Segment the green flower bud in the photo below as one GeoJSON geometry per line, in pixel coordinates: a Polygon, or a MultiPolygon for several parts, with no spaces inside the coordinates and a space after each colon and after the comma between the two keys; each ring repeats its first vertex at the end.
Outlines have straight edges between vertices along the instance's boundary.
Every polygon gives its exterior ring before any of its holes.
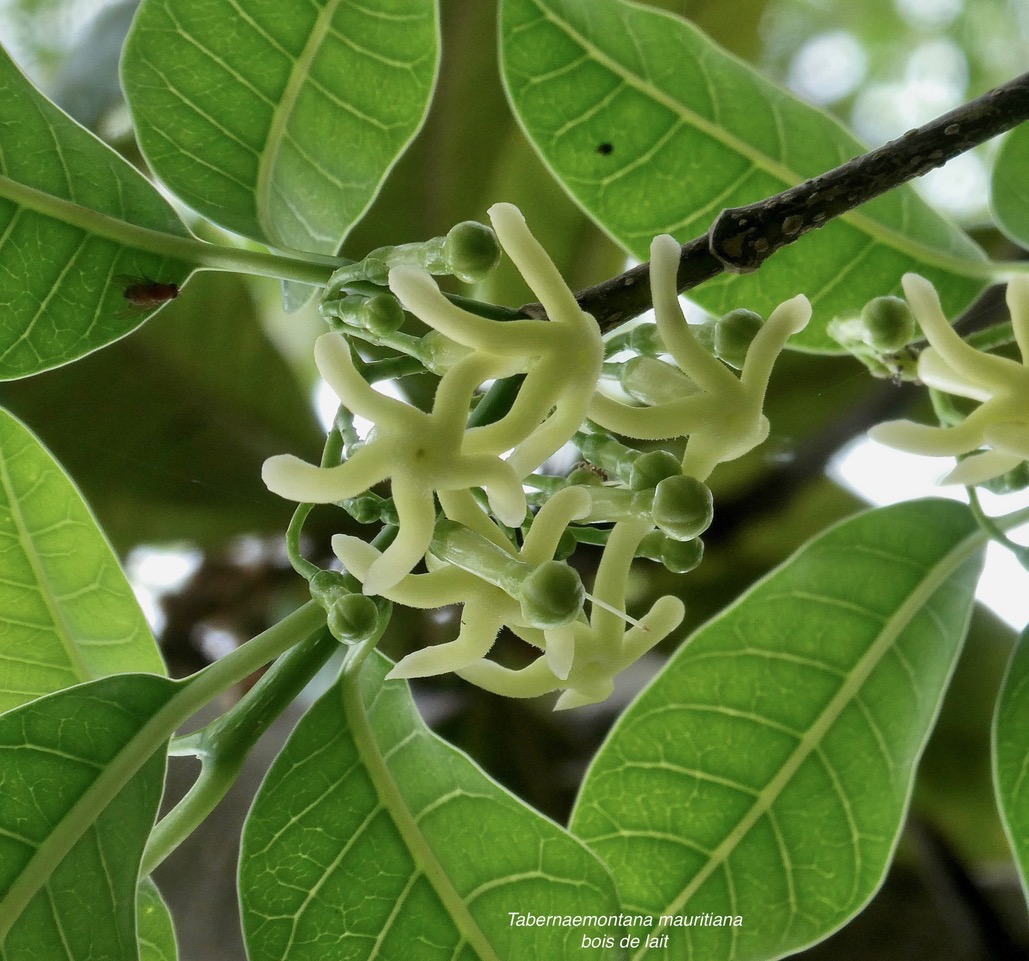
{"type": "Polygon", "coordinates": [[[634,353],[642,355],[654,356],[664,351],[664,346],[659,337],[656,324],[651,323],[638,325],[629,334],[626,345],[634,353]]]}
{"type": "Polygon", "coordinates": [[[443,258],[450,272],[459,279],[467,283],[475,283],[485,278],[498,264],[501,256],[501,249],[495,234],[491,228],[473,221],[467,221],[458,224],[451,229],[446,236],[443,247],[443,258]]]}
{"type": "Polygon", "coordinates": [[[755,311],[740,308],[729,312],[716,321],[714,335],[714,347],[716,355],[723,361],[736,369],[741,369],[752,341],[765,322],[755,311]]]}
{"type": "Polygon", "coordinates": [[[390,294],[383,293],[369,297],[357,311],[356,321],[359,326],[377,334],[386,334],[394,332],[402,326],[404,319],[404,311],[397,298],[390,294]]]}
{"type": "Polygon", "coordinates": [[[698,538],[686,541],[677,541],[668,537],[660,531],[652,531],[641,541],[637,551],[638,556],[660,563],[673,573],[680,574],[688,573],[699,565],[703,557],[704,547],[702,541],[698,538]]]}
{"type": "Polygon", "coordinates": [[[322,608],[328,611],[342,599],[353,592],[347,583],[346,575],[341,572],[329,570],[321,570],[309,579],[309,588],[311,596],[322,608]]]}
{"type": "Polygon", "coordinates": [[[373,600],[367,595],[352,593],[334,603],[328,612],[327,619],[328,628],[335,638],[344,643],[357,643],[371,637],[377,628],[379,612],[373,600]]]}
{"type": "Polygon", "coordinates": [[[879,351],[889,353],[900,350],[915,338],[915,322],[911,311],[906,301],[894,296],[882,296],[869,301],[862,310],[861,318],[864,326],[864,341],[879,351]]]}
{"type": "Polygon", "coordinates": [[[671,572],[677,574],[685,574],[696,568],[702,561],[705,546],[700,538],[696,538],[686,541],[678,541],[665,537],[660,552],[660,562],[671,572]]]}
{"type": "Polygon", "coordinates": [[[337,571],[321,570],[310,579],[309,588],[312,598],[326,611],[328,628],[335,638],[344,643],[356,643],[370,637],[377,627],[379,612],[372,599],[354,590],[358,585],[349,576],[337,571]]]}
{"type": "Polygon", "coordinates": [[[585,599],[585,591],[578,574],[566,564],[556,561],[548,561],[538,566],[522,583],[518,596],[522,614],[530,625],[542,629],[555,628],[571,623],[578,615],[585,599]]]}
{"type": "Polygon", "coordinates": [[[680,474],[660,481],[655,488],[653,511],[653,522],[668,536],[679,541],[686,541],[697,537],[707,529],[713,519],[713,499],[710,489],[700,481],[680,474]]]}
{"type": "Polygon", "coordinates": [[[555,560],[560,561],[565,560],[573,554],[577,546],[577,542],[573,533],[569,530],[565,530],[559,539],[558,545],[555,554],[555,560]]]}
{"type": "Polygon", "coordinates": [[[680,460],[668,451],[656,450],[641,454],[635,459],[629,474],[629,486],[634,491],[655,488],[660,481],[681,474],[680,460]]]}
{"type": "Polygon", "coordinates": [[[587,467],[581,467],[573,470],[567,477],[567,482],[569,486],[591,486],[598,487],[603,485],[604,479],[598,471],[587,467]]]}

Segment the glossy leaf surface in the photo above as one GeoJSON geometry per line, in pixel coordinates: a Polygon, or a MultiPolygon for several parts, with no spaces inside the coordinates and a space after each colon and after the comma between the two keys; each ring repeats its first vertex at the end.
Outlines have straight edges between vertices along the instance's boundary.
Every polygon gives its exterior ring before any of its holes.
{"type": "MultiPolygon", "coordinates": [[[[581,946],[583,927],[524,927],[511,924],[510,911],[538,915],[607,915],[618,910],[613,885],[601,864],[579,842],[503,790],[462,754],[439,739],[422,724],[404,682],[382,680],[390,664],[373,654],[356,677],[345,677],[307,713],[266,778],[244,830],[239,879],[244,926],[251,961],[322,961],[327,954],[351,960],[411,958],[416,948],[419,961],[572,957],[581,946]]],[[[590,957],[616,958],[619,952],[597,948],[590,957]]],[[[588,932],[599,937],[616,933],[606,925],[588,932]]]]}
{"type": "Polygon", "coordinates": [[[0,289],[0,380],[22,377],[66,363],[118,339],[140,325],[152,311],[127,310],[124,277],[142,277],[181,285],[190,270],[185,264],[152,252],[162,235],[185,239],[189,234],[169,204],[143,176],[98,139],[75,123],[32,87],[4,51],[0,50],[0,103],[4,104],[0,136],[0,289]]]}
{"type": "Polygon", "coordinates": [[[1007,134],[996,157],[991,182],[991,207],[998,226],[1011,240],[1024,248],[1029,248],[1029,124],[1024,123],[1007,134]]]}
{"type": "Polygon", "coordinates": [[[625,909],[684,918],[705,915],[740,917],[742,923],[656,928],[671,935],[670,953],[639,951],[634,958],[678,957],[740,959],[775,959],[821,939],[856,913],[878,887],[888,866],[908,802],[917,760],[928,736],[966,630],[979,568],[975,525],[964,506],[943,500],[914,502],[858,515],[818,537],[695,634],[619,721],[587,774],[570,826],[601,856],[617,878],[625,909]]]}
{"type": "Polygon", "coordinates": [[[246,278],[205,270],[193,278],[177,300],[153,323],[111,347],[50,374],[0,386],[0,402],[34,428],[80,486],[110,539],[122,553],[141,543],[188,540],[206,546],[240,533],[283,530],[294,506],[267,491],[259,477],[264,458],[287,451],[316,460],[325,437],[311,410],[310,395],[262,330],[259,305],[246,278]]]}
{"type": "Polygon", "coordinates": [[[4,773],[4,789],[0,796],[0,890],[5,891],[0,907],[0,947],[5,958],[20,961],[95,961],[99,958],[136,959],[136,911],[138,874],[143,848],[157,812],[165,774],[163,752],[139,748],[140,733],[177,688],[167,679],[146,675],[126,675],[96,681],[30,703],[0,717],[0,766],[4,773]]]}
{"type": "MultiPolygon", "coordinates": [[[[504,76],[514,108],[524,129],[560,181],[586,211],[640,261],[648,259],[651,238],[669,232],[682,242],[704,234],[721,210],[762,200],[864,152],[862,146],[832,117],[797,100],[724,51],[682,18],[620,0],[504,0],[501,32],[504,76]]],[[[714,315],[742,306],[767,314],[775,305],[803,291],[814,304],[814,321],[793,343],[806,349],[839,351],[823,328],[834,316],[857,312],[871,297],[898,291],[901,274],[914,270],[938,284],[951,314],[967,304],[983,286],[987,276],[980,250],[960,231],[937,214],[909,187],[891,193],[782,249],[752,276],[723,275],[690,293],[714,315]]]]}
{"type": "Polygon", "coordinates": [[[8,710],[49,692],[109,674],[134,671],[164,674],[164,665],[142,613],[117,560],[74,485],[32,434],[12,416],[0,409],[0,542],[3,546],[0,573],[0,710],[8,710]]]}
{"type": "Polygon", "coordinates": [[[999,807],[1012,846],[1022,882],[1023,891],[1029,900],[1029,629],[1022,634],[1013,654],[999,699],[994,728],[994,774],[999,807]]]}
{"type": "Polygon", "coordinates": [[[177,961],[178,955],[175,933],[171,916],[157,888],[148,877],[140,881],[137,904],[139,953],[140,961],[177,961]]]}
{"type": "Polygon", "coordinates": [[[127,40],[122,67],[123,81],[142,149],[157,175],[191,207],[224,227],[274,246],[333,253],[375,196],[378,187],[423,121],[434,82],[439,51],[435,0],[321,0],[297,5],[268,0],[241,4],[233,0],[145,0],[127,40]]]}

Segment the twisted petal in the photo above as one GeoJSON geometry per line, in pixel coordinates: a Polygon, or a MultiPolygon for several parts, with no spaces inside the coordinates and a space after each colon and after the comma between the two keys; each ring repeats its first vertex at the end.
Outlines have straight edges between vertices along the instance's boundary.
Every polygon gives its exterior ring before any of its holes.
{"type": "Polygon", "coordinates": [[[401,266],[392,268],[389,275],[389,285],[404,307],[431,327],[457,343],[488,354],[497,354],[506,352],[533,353],[539,321],[533,320],[498,322],[472,314],[450,302],[440,291],[435,281],[422,267],[401,266]]]}
{"type": "Polygon", "coordinates": [[[302,503],[331,503],[359,495],[388,476],[392,465],[390,450],[378,444],[369,444],[359,449],[343,464],[328,468],[319,467],[288,454],[272,456],[266,460],[262,468],[262,479],[269,490],[284,498],[302,503]]]}
{"type": "Polygon", "coordinates": [[[1029,365],[1029,275],[1023,274],[1018,274],[1009,281],[1006,292],[1006,300],[1010,313],[1014,336],[1019,348],[1023,364],[1029,365]]]}
{"type": "Polygon", "coordinates": [[[481,659],[457,671],[458,676],[487,691],[509,697],[522,698],[534,698],[558,689],[562,684],[549,668],[545,658],[541,656],[527,667],[519,670],[512,670],[487,659],[481,659]]]}
{"type": "Polygon", "coordinates": [[[583,313],[577,302],[573,293],[542,246],[530,232],[519,209],[509,203],[498,203],[489,208],[490,219],[501,245],[543,306],[552,322],[580,324],[583,313]]]}
{"type": "Polygon", "coordinates": [[[525,537],[520,555],[523,560],[532,565],[538,565],[553,558],[564,530],[574,520],[580,520],[589,514],[591,503],[590,495],[584,487],[566,487],[554,494],[538,512],[530,529],[525,537]]]}
{"type": "Polygon", "coordinates": [[[681,251],[678,242],[669,235],[662,235],[654,238],[651,245],[651,290],[659,335],[668,351],[681,369],[703,390],[713,392],[736,389],[737,385],[736,377],[730,370],[701,346],[692,333],[682,311],[677,288],[677,273],[681,251]]]}
{"type": "Polygon", "coordinates": [[[974,486],[1004,474],[1018,465],[1025,458],[998,450],[989,450],[971,456],[958,463],[956,467],[941,479],[940,484],[958,484],[966,486],[974,486]]]}
{"type": "Polygon", "coordinates": [[[393,478],[392,493],[398,516],[399,526],[396,538],[383,554],[372,563],[365,576],[363,587],[365,594],[380,595],[396,585],[423,558],[431,542],[435,521],[435,506],[432,491],[407,478],[398,476],[393,478]]]}
{"type": "MultiPolygon", "coordinates": [[[[483,581],[451,565],[425,574],[409,574],[380,595],[392,601],[415,609],[432,609],[464,602],[483,586],[483,581]]],[[[347,571],[363,583],[369,569],[381,554],[376,548],[357,537],[349,535],[334,535],[331,542],[333,550],[347,571]]]]}
{"type": "Polygon", "coordinates": [[[805,296],[799,295],[780,304],[758,331],[746,354],[739,379],[751,397],[757,399],[760,407],[774,363],[790,336],[804,329],[810,320],[812,311],[810,303],[805,296]]]}
{"type": "Polygon", "coordinates": [[[933,427],[904,420],[890,421],[875,426],[868,431],[868,436],[873,440],[888,446],[918,454],[933,456],[953,456],[971,452],[982,446],[984,438],[981,424],[975,418],[977,411],[960,424],[953,427],[933,427]]]}
{"type": "Polygon", "coordinates": [[[606,429],[618,434],[641,439],[655,440],[678,437],[702,428],[717,412],[711,396],[706,394],[695,394],[677,401],[652,407],[632,407],[598,392],[591,400],[587,410],[589,418],[606,429]]]}
{"type": "Polygon", "coordinates": [[[319,337],[315,342],[314,353],[316,364],[325,381],[348,410],[375,423],[386,422],[394,423],[399,418],[408,418],[417,412],[402,402],[378,392],[361,376],[354,365],[350,347],[341,334],[330,332],[319,337]]]}
{"type": "Polygon", "coordinates": [[[999,372],[1001,376],[1010,371],[1011,361],[985,354],[967,345],[948,323],[934,287],[928,280],[909,272],[902,279],[902,284],[913,313],[928,341],[954,373],[968,382],[969,387],[988,389],[995,383],[999,372]]]}
{"type": "Polygon", "coordinates": [[[387,675],[387,679],[427,677],[456,671],[473,663],[487,654],[493,645],[503,622],[502,616],[494,602],[480,599],[466,603],[462,616],[460,633],[455,640],[414,651],[403,658],[387,675]]]}
{"type": "Polygon", "coordinates": [[[958,374],[943,358],[935,348],[929,346],[919,354],[917,367],[919,379],[928,387],[948,393],[986,402],[992,395],[992,391],[958,374]]]}
{"type": "Polygon", "coordinates": [[[1023,460],[1029,460],[1029,409],[1026,420],[991,424],[984,429],[984,441],[995,449],[1007,452],[1023,460]]]}

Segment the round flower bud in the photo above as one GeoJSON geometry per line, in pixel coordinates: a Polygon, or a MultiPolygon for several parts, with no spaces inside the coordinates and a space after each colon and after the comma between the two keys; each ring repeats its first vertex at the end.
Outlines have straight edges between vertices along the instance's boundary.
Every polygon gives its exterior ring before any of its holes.
{"type": "Polygon", "coordinates": [[[703,483],[695,478],[680,474],[660,481],[656,486],[653,507],[653,521],[667,535],[675,540],[686,541],[697,537],[707,529],[713,519],[713,499],[710,489],[703,483]]]}
{"type": "Polygon", "coordinates": [[[869,301],[862,310],[861,318],[865,329],[864,339],[871,347],[883,352],[895,352],[907,345],[915,337],[915,322],[911,311],[906,301],[894,296],[882,296],[869,301]]]}
{"type": "Polygon", "coordinates": [[[714,335],[714,347],[716,355],[727,364],[736,369],[741,369],[750,346],[754,338],[765,322],[762,317],[754,311],[740,308],[729,312],[716,321],[714,335]]]}
{"type": "Polygon", "coordinates": [[[585,591],[578,574],[566,564],[556,561],[548,561],[540,565],[523,581],[518,594],[521,611],[529,625],[541,629],[555,628],[571,623],[581,610],[585,597],[585,591]]]}
{"type": "Polygon", "coordinates": [[[335,602],[328,611],[327,622],[330,631],[337,640],[346,643],[357,643],[370,637],[376,629],[378,621],[378,610],[373,600],[366,595],[351,593],[335,602]]]}
{"type": "Polygon", "coordinates": [[[474,283],[480,281],[494,269],[500,260],[501,250],[495,234],[491,228],[473,221],[467,221],[458,224],[449,231],[444,241],[443,258],[451,273],[459,279],[467,283],[474,283]]]}
{"type": "Polygon", "coordinates": [[[380,334],[392,333],[402,326],[404,319],[404,311],[397,298],[390,294],[383,293],[369,297],[361,306],[357,312],[356,320],[359,325],[373,333],[380,334]]]}
{"type": "Polygon", "coordinates": [[[637,491],[655,488],[660,481],[681,474],[680,460],[668,451],[656,450],[641,454],[636,458],[630,470],[629,479],[629,486],[633,491],[637,491]]]}
{"type": "Polygon", "coordinates": [[[595,470],[587,467],[580,467],[573,470],[567,477],[567,482],[569,486],[602,486],[604,482],[603,476],[595,470]]]}
{"type": "Polygon", "coordinates": [[[660,562],[671,572],[677,574],[685,574],[696,568],[702,561],[704,550],[704,545],[700,538],[684,541],[677,541],[665,536],[660,552],[660,562]]]}
{"type": "Polygon", "coordinates": [[[326,570],[320,570],[310,578],[308,586],[312,599],[327,611],[340,600],[352,593],[346,581],[346,575],[338,571],[326,570]]]}

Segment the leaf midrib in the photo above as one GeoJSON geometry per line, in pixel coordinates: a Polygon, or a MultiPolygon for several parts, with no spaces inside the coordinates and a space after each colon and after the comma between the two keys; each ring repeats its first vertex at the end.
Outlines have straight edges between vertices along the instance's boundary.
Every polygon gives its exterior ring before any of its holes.
{"type": "MultiPolygon", "coordinates": [[[[29,525],[22,509],[19,493],[14,487],[8,467],[8,455],[0,456],[0,484],[7,493],[9,507],[23,553],[30,566],[37,585],[37,593],[42,599],[52,623],[67,657],[68,664],[78,681],[90,680],[94,676],[82,659],[76,646],[70,642],[71,628],[60,607],[59,598],[47,572],[34,546],[29,525]]],[[[31,457],[31,449],[23,446],[19,453],[24,454],[27,450],[31,457]]],[[[57,469],[55,465],[49,469],[57,469]]]]}
{"type": "MultiPolygon", "coordinates": [[[[818,746],[899,636],[931,597],[960,566],[984,546],[986,536],[977,530],[965,538],[932,567],[916,588],[888,620],[878,638],[857,663],[837,693],[829,702],[766,787],[721,844],[713,851],[707,863],[678,897],[669,904],[662,914],[678,914],[712,873],[728,859],[758,820],[770,810],[797,771],[818,746]]],[[[633,961],[644,958],[647,952],[643,948],[633,956],[633,961]]]]}
{"type": "MultiPolygon", "coordinates": [[[[531,0],[543,16],[561,30],[586,53],[632,88],[649,97],[688,124],[692,125],[745,158],[757,169],[793,187],[808,179],[744,142],[723,128],[687,107],[649,82],[633,73],[608,55],[545,5],[546,0],[531,0]]],[[[963,258],[929,246],[857,210],[852,210],[839,217],[883,245],[909,256],[913,255],[923,262],[957,274],[973,277],[992,277],[994,272],[985,258],[963,258]]],[[[677,23],[676,19],[660,11],[647,8],[647,12],[665,16],[677,23]]]]}
{"type": "Polygon", "coordinates": [[[295,107],[307,81],[311,67],[330,29],[341,0],[329,0],[321,10],[300,55],[295,60],[285,88],[274,111],[266,142],[266,148],[261,154],[257,183],[257,209],[264,236],[284,241],[277,231],[272,214],[272,197],[279,154],[286,138],[287,129],[295,107]]]}
{"type": "Polygon", "coordinates": [[[349,727],[361,758],[383,805],[390,815],[418,869],[426,878],[442,902],[463,938],[479,955],[481,961],[502,961],[485,933],[474,918],[420,829],[400,787],[388,767],[372,730],[369,714],[365,709],[360,688],[360,668],[344,676],[341,682],[343,704],[349,727]]]}

